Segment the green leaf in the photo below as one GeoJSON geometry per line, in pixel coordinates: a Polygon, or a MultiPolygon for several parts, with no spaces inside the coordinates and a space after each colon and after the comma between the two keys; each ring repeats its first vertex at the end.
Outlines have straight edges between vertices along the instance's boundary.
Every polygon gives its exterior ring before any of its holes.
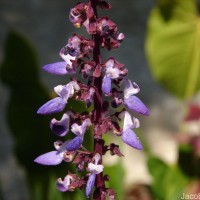
{"type": "Polygon", "coordinates": [[[93,109],[93,105],[92,105],[88,108],[87,109],[86,105],[84,101],[75,100],[71,98],[68,100],[68,102],[66,108],[68,110],[74,110],[72,111],[81,113],[86,112],[91,112],[93,109]]]}
{"type": "Polygon", "coordinates": [[[188,181],[188,179],[181,171],[177,166],[173,167],[166,164],[161,160],[155,157],[149,157],[148,161],[148,165],[149,171],[153,178],[152,189],[155,199],[162,200],[175,200],[179,199],[182,195],[184,189],[188,181]]]}
{"type": "Polygon", "coordinates": [[[32,199],[41,200],[43,200],[43,194],[42,183],[41,182],[37,182],[37,183],[33,185],[32,192],[32,197],[33,195],[32,199]]]}
{"type": "Polygon", "coordinates": [[[124,175],[124,169],[121,162],[119,160],[118,163],[112,166],[105,166],[104,173],[104,174],[108,174],[110,178],[109,182],[106,183],[106,186],[109,188],[113,188],[116,193],[116,199],[123,199],[124,193],[123,183],[124,175]]]}
{"type": "Polygon", "coordinates": [[[179,0],[173,1],[161,0],[168,3],[156,6],[151,13],[148,24],[148,29],[146,45],[146,50],[152,73],[156,80],[168,91],[177,97],[182,98],[188,98],[193,96],[200,88],[200,21],[196,1],[194,0],[179,0]],[[170,15],[166,17],[166,13],[170,13],[170,15]]]}
{"type": "Polygon", "coordinates": [[[48,192],[48,200],[64,200],[64,199],[61,192],[56,188],[55,183],[56,178],[55,176],[51,176],[49,183],[48,192]]]}

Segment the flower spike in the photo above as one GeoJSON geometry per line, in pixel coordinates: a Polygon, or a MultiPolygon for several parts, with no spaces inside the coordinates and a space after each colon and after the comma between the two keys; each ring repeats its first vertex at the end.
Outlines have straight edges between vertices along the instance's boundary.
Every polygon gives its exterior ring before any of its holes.
{"type": "Polygon", "coordinates": [[[144,104],[136,95],[141,91],[138,85],[127,78],[128,70],[119,62],[113,56],[102,62],[101,47],[109,50],[119,48],[126,36],[119,31],[116,23],[107,17],[97,17],[98,8],[109,10],[113,6],[104,0],[89,0],[84,2],[80,2],[70,9],[69,19],[76,28],[84,27],[89,35],[88,38],[78,35],[74,33],[60,50],[59,54],[61,61],[45,65],[42,69],[51,74],[70,76],[70,82],[54,87],[54,90],[57,96],[47,102],[38,109],[37,113],[44,115],[63,112],[58,117],[54,118],[50,121],[50,128],[55,135],[63,138],[75,135],[71,140],[67,140],[63,142],[59,140],[54,143],[55,150],[43,154],[37,157],[33,162],[44,165],[58,165],[63,162],[72,162],[76,168],[76,174],[68,173],[63,179],[58,178],[56,182],[57,189],[62,192],[69,192],[73,191],[77,188],[85,189],[86,198],[90,198],[94,189],[93,199],[99,200],[106,199],[118,199],[113,189],[105,187],[105,182],[109,179],[107,175],[103,175],[103,156],[108,150],[111,156],[123,156],[119,145],[114,143],[106,144],[103,138],[104,134],[111,132],[116,135],[121,137],[122,141],[135,149],[142,150],[142,145],[134,131],[141,126],[138,119],[133,116],[130,111],[144,115],[149,115],[149,110],[144,104]],[[89,151],[83,146],[84,142],[84,137],[89,127],[92,131],[87,134],[92,134],[94,146],[94,151],[89,151]],[[123,126],[118,122],[123,120],[123,126]],[[88,171],[86,175],[81,171],[88,171]]]}

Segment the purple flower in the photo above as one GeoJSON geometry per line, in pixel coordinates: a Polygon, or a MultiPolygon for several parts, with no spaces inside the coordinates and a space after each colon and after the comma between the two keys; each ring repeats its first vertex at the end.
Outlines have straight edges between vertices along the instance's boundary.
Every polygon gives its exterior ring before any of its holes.
{"type": "Polygon", "coordinates": [[[76,91],[80,90],[80,88],[76,81],[72,81],[65,85],[59,85],[54,88],[54,90],[59,96],[49,101],[42,106],[38,109],[37,114],[45,114],[43,115],[49,114],[61,112],[63,109],[64,111],[65,106],[67,103],[68,99],[74,95],[76,89],[76,91]]]}
{"type": "Polygon", "coordinates": [[[70,68],[72,64],[70,60],[74,60],[74,57],[72,57],[68,56],[68,61],[66,58],[66,61],[51,63],[53,64],[48,64],[44,66],[43,65],[43,70],[47,71],[47,72],[52,74],[59,75],[74,74],[75,72],[74,70],[69,68],[70,65],[70,68]]]}
{"type": "Polygon", "coordinates": [[[67,62],[69,62],[70,61],[69,67],[70,65],[71,67],[72,63],[70,60],[74,60],[78,57],[79,57],[81,53],[80,50],[81,46],[81,42],[82,42],[80,37],[75,34],[70,38],[69,37],[68,44],[64,47],[62,48],[60,52],[60,56],[67,62]]]}
{"type": "Polygon", "coordinates": [[[75,154],[75,152],[70,152],[66,150],[66,147],[69,142],[70,141],[67,141],[63,143],[60,141],[56,141],[54,144],[56,151],[47,152],[47,153],[41,155],[33,161],[39,164],[46,165],[56,165],[60,164],[63,160],[66,162],[71,162],[75,154]]]}
{"type": "Polygon", "coordinates": [[[139,140],[136,135],[132,129],[135,128],[139,128],[140,124],[138,119],[137,118],[133,118],[133,121],[130,114],[126,111],[124,111],[124,112],[120,114],[120,118],[124,118],[124,122],[122,134],[122,141],[132,147],[137,149],[142,150],[142,146],[139,140]]]}
{"type": "Polygon", "coordinates": [[[59,191],[64,192],[68,191],[69,189],[69,187],[73,179],[74,178],[70,175],[69,175],[65,176],[64,181],[63,182],[61,178],[58,178],[56,184],[56,185],[59,191]]]}
{"type": "Polygon", "coordinates": [[[60,55],[64,62],[58,62],[50,64],[48,64],[43,67],[44,70],[52,74],[60,75],[73,74],[76,72],[74,68],[73,67],[73,61],[75,61],[77,57],[79,57],[81,53],[80,51],[81,41],[82,43],[81,38],[74,34],[69,40],[67,45],[60,50],[60,55]]]}
{"type": "Polygon", "coordinates": [[[120,64],[112,57],[108,59],[105,64],[105,72],[108,77],[109,75],[111,79],[115,79],[119,78],[120,74],[121,74],[121,70],[120,70],[118,65],[120,64]]]}
{"type": "Polygon", "coordinates": [[[105,95],[109,95],[111,91],[111,78],[110,77],[105,75],[102,81],[102,90],[105,95]]]}
{"type": "Polygon", "coordinates": [[[124,93],[124,102],[126,107],[132,111],[141,114],[149,116],[149,111],[148,109],[139,98],[135,96],[140,90],[139,86],[135,83],[132,83],[130,80],[124,79],[125,84],[124,93]]]}
{"type": "Polygon", "coordinates": [[[98,165],[98,163],[100,159],[100,155],[97,153],[94,157],[94,165],[93,163],[89,163],[88,165],[88,169],[90,173],[87,183],[86,188],[86,196],[88,199],[92,191],[95,181],[96,175],[102,172],[104,167],[103,165],[98,165]]]}
{"type": "Polygon", "coordinates": [[[70,151],[74,151],[78,149],[81,145],[82,144],[84,135],[87,128],[87,127],[91,126],[91,122],[90,119],[85,119],[82,124],[83,125],[77,125],[79,124],[75,123],[71,126],[71,131],[76,135],[77,135],[74,139],[70,141],[68,145],[66,147],[67,150],[70,151]]]}
{"type": "Polygon", "coordinates": [[[67,134],[69,130],[70,120],[70,115],[73,115],[73,113],[69,111],[65,113],[64,113],[60,121],[56,120],[55,118],[51,120],[50,125],[51,130],[57,135],[62,137],[66,135],[67,134]]]}
{"type": "Polygon", "coordinates": [[[115,59],[111,57],[111,58],[108,59],[105,64],[105,75],[102,82],[102,90],[105,95],[109,95],[111,91],[112,87],[111,86],[111,80],[114,79],[118,79],[122,73],[122,72],[119,68],[124,65],[119,64],[115,59]]]}

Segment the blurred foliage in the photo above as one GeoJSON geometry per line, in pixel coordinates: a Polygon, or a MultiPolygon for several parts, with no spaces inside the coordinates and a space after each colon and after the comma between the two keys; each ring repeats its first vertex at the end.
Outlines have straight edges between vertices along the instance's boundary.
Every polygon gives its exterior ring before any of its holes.
{"type": "Polygon", "coordinates": [[[148,157],[148,166],[150,173],[153,177],[153,181],[151,186],[154,200],[179,200],[182,195],[188,181],[189,180],[186,175],[182,173],[182,172],[178,166],[169,166],[161,160],[160,159],[153,156],[148,157]]]}
{"type": "Polygon", "coordinates": [[[119,200],[123,199],[124,194],[124,190],[125,188],[123,187],[124,173],[124,169],[121,162],[119,161],[114,165],[110,166],[106,166],[106,168],[104,170],[104,174],[105,174],[109,175],[110,179],[107,183],[106,185],[108,188],[112,188],[116,192],[116,196],[119,200]]]}
{"type": "MultiPolygon", "coordinates": [[[[197,151],[196,146],[194,143],[188,143],[186,144],[181,144],[179,147],[179,157],[178,162],[181,169],[186,175],[192,179],[193,178],[195,178],[200,179],[200,161],[199,146],[197,151]]],[[[191,137],[191,140],[195,141],[200,140],[200,136],[196,137],[192,136],[194,137],[191,137]]]]}
{"type": "MultiPolygon", "coordinates": [[[[158,0],[156,6],[152,11],[149,18],[148,29],[146,44],[146,50],[152,73],[156,80],[169,92],[179,98],[186,99],[193,97],[200,88],[200,27],[199,8],[200,2],[195,0],[158,0]]],[[[179,145],[178,165],[171,166],[155,156],[150,155],[148,158],[148,167],[149,171],[152,176],[152,183],[151,187],[154,200],[179,200],[182,196],[183,192],[187,193],[187,189],[194,180],[198,183],[200,171],[200,160],[194,151],[194,144],[189,143],[179,145]]],[[[191,194],[196,194],[196,190],[192,190],[191,194]]],[[[194,142],[197,139],[193,139],[194,142]]]]}
{"type": "MultiPolygon", "coordinates": [[[[5,56],[0,69],[1,80],[5,85],[9,87],[10,93],[9,101],[7,104],[7,111],[6,116],[8,125],[15,141],[15,154],[20,164],[25,168],[27,177],[30,187],[31,194],[30,195],[33,200],[43,200],[48,199],[48,194],[50,177],[64,177],[67,170],[73,170],[71,164],[62,164],[56,167],[40,166],[32,161],[39,155],[54,149],[53,142],[57,139],[51,132],[49,128],[50,117],[48,116],[43,117],[36,114],[38,108],[43,104],[50,99],[49,93],[47,91],[41,83],[39,77],[39,65],[33,48],[25,38],[16,32],[10,32],[7,37],[5,44],[5,56]]],[[[52,200],[58,198],[57,195],[62,196],[59,191],[54,191],[54,197],[51,197],[52,200]]],[[[64,194],[65,198],[70,197],[71,200],[76,193],[64,194]]],[[[55,185],[56,178],[54,182],[55,185]]]]}
{"type": "Polygon", "coordinates": [[[156,80],[168,91],[177,97],[182,98],[188,98],[193,96],[200,88],[200,21],[198,7],[199,2],[195,0],[158,0],[157,6],[153,9],[149,18],[146,45],[146,50],[152,73],[156,80]]]}
{"type": "Polygon", "coordinates": [[[198,194],[200,190],[200,153],[199,155],[200,149],[199,143],[200,139],[200,136],[193,136],[181,133],[183,134],[180,134],[181,138],[187,138],[187,140],[179,145],[179,149],[178,160],[177,165],[171,166],[166,163],[160,159],[154,156],[149,156],[148,161],[148,167],[149,171],[152,176],[152,181],[151,188],[154,200],[179,200],[183,195],[183,193],[190,194],[198,194]]]}

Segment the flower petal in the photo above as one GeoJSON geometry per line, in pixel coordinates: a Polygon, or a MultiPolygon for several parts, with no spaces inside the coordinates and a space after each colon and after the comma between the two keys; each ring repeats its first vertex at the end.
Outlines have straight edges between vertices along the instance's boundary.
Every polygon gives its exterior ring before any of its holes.
{"type": "Polygon", "coordinates": [[[110,76],[111,79],[115,79],[119,78],[120,74],[120,70],[118,68],[114,67],[108,67],[110,68],[106,68],[106,75],[110,76]]]}
{"type": "Polygon", "coordinates": [[[55,141],[54,144],[55,149],[58,150],[63,144],[63,142],[59,140],[57,141],[55,141]]]}
{"type": "Polygon", "coordinates": [[[134,117],[133,118],[133,127],[131,128],[139,128],[140,127],[140,123],[139,119],[138,119],[134,117]]]}
{"type": "Polygon", "coordinates": [[[54,91],[64,100],[67,102],[69,97],[70,97],[74,94],[74,90],[72,86],[70,85],[59,85],[55,87],[54,86],[54,91]]]}
{"type": "Polygon", "coordinates": [[[130,109],[131,111],[141,114],[149,116],[147,115],[149,115],[149,111],[148,109],[143,103],[140,99],[133,95],[134,96],[131,96],[128,98],[124,100],[126,107],[130,109]]]}
{"type": "Polygon", "coordinates": [[[134,117],[132,118],[129,112],[125,111],[124,111],[120,113],[118,117],[121,119],[124,119],[123,126],[123,131],[127,130],[125,129],[134,128],[139,128],[140,126],[140,121],[138,119],[134,117]]]}
{"type": "Polygon", "coordinates": [[[67,144],[66,149],[69,151],[74,151],[78,149],[78,147],[79,149],[83,141],[83,138],[78,136],[77,136],[67,144]]]}
{"type": "Polygon", "coordinates": [[[37,114],[41,114],[45,115],[48,114],[57,113],[63,111],[65,107],[66,103],[66,101],[65,101],[61,98],[59,97],[57,97],[49,101],[42,106],[38,109],[37,114]]]}
{"type": "Polygon", "coordinates": [[[82,126],[83,134],[84,134],[87,128],[88,127],[92,125],[91,122],[92,121],[88,118],[84,120],[82,124],[82,126]]]}
{"type": "Polygon", "coordinates": [[[73,160],[76,153],[76,151],[69,151],[65,150],[65,152],[63,152],[60,154],[63,160],[63,161],[67,162],[71,162],[73,160]]]}
{"type": "Polygon", "coordinates": [[[139,150],[142,150],[142,146],[139,140],[136,135],[132,129],[128,129],[124,131],[122,135],[122,139],[124,143],[128,144],[130,146],[139,150]]]}
{"type": "Polygon", "coordinates": [[[98,174],[102,172],[104,168],[104,167],[105,166],[96,164],[90,163],[88,165],[88,170],[92,173],[94,174],[98,174]]]}
{"type": "Polygon", "coordinates": [[[51,120],[50,125],[51,130],[57,135],[62,137],[66,135],[69,130],[70,117],[69,116],[66,112],[65,115],[64,113],[60,121],[57,121],[55,118],[51,120]]]}
{"type": "Polygon", "coordinates": [[[62,158],[59,153],[58,151],[52,151],[41,155],[34,160],[34,162],[39,163],[37,164],[48,165],[57,165],[61,163],[62,162],[62,158]]]}
{"type": "Polygon", "coordinates": [[[80,89],[80,87],[78,83],[76,82],[78,81],[72,81],[66,85],[72,85],[75,90],[79,91],[80,89]]]}
{"type": "Polygon", "coordinates": [[[56,185],[58,190],[62,192],[66,192],[68,190],[68,186],[65,185],[65,184],[61,179],[60,177],[59,179],[57,179],[56,185]]]}
{"type": "Polygon", "coordinates": [[[128,79],[124,79],[124,86],[125,84],[124,89],[124,98],[126,99],[133,95],[138,93],[140,90],[139,86],[134,82],[133,83],[129,80],[128,79]]]}
{"type": "Polygon", "coordinates": [[[95,174],[91,174],[88,179],[86,187],[86,196],[88,199],[90,195],[94,186],[96,175],[95,174]]]}
{"type": "Polygon", "coordinates": [[[109,58],[106,62],[105,64],[106,68],[113,68],[115,63],[114,60],[114,58],[109,58]]]}
{"type": "Polygon", "coordinates": [[[133,122],[130,114],[126,111],[125,110],[124,116],[124,120],[123,131],[124,131],[130,128],[133,128],[133,122]]]}
{"type": "Polygon", "coordinates": [[[104,76],[102,83],[102,90],[105,95],[109,95],[111,91],[111,78],[108,76],[104,76]]]}
{"type": "Polygon", "coordinates": [[[82,135],[83,131],[82,128],[82,126],[77,124],[78,123],[74,123],[73,125],[72,123],[71,130],[74,134],[78,136],[82,135]]]}
{"type": "Polygon", "coordinates": [[[79,125],[76,123],[72,124],[71,129],[72,132],[78,136],[81,137],[83,136],[86,130],[86,128],[92,125],[90,119],[88,118],[84,120],[82,124],[83,125],[79,125]]]}
{"type": "Polygon", "coordinates": [[[66,65],[68,68],[72,67],[72,62],[71,61],[76,59],[76,56],[74,56],[74,57],[67,53],[66,55],[65,53],[66,49],[63,47],[60,51],[60,55],[63,60],[65,60],[66,64],[66,65]]]}
{"type": "Polygon", "coordinates": [[[56,184],[56,185],[59,191],[64,192],[66,192],[67,191],[70,184],[70,182],[72,178],[70,175],[67,175],[64,179],[64,180],[63,182],[61,178],[58,178],[56,184]]]}
{"type": "MultiPolygon", "coordinates": [[[[60,143],[60,146],[58,146],[57,150],[61,153],[66,151],[66,147],[69,143],[71,140],[67,140],[63,143],[64,142],[60,143]]],[[[57,142],[54,142],[54,146],[55,144],[57,142]]],[[[60,141],[57,141],[58,144],[60,141]]]]}
{"type": "Polygon", "coordinates": [[[72,69],[73,70],[67,70],[67,63],[65,62],[55,62],[57,63],[48,64],[43,67],[43,69],[49,73],[59,75],[73,74],[76,72],[72,69]]]}

